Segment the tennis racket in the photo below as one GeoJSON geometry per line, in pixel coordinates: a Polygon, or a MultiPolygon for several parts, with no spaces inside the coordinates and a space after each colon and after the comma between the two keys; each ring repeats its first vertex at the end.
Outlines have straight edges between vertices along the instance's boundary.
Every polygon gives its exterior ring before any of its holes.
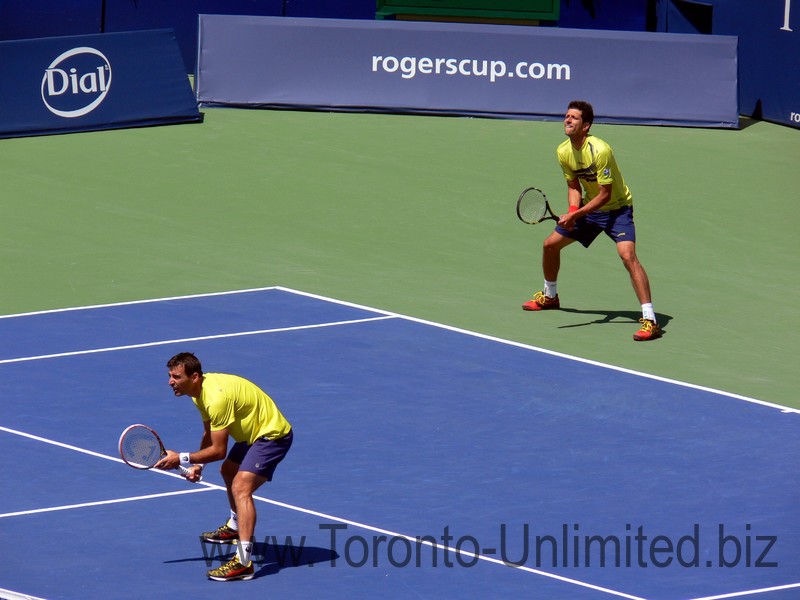
{"type": "Polygon", "coordinates": [[[517,201],[516,208],[517,215],[520,220],[527,224],[537,224],[544,220],[552,219],[557,222],[559,218],[552,210],[543,191],[535,187],[527,187],[520,195],[517,201]]]}
{"type": "MultiPolygon", "coordinates": [[[[135,424],[126,428],[121,435],[118,443],[120,456],[125,463],[133,468],[145,470],[153,468],[157,462],[167,455],[166,449],[157,433],[151,428],[142,424],[135,424]]],[[[186,477],[191,471],[179,464],[178,468],[186,477]]],[[[197,481],[202,481],[202,476],[197,481]]]]}

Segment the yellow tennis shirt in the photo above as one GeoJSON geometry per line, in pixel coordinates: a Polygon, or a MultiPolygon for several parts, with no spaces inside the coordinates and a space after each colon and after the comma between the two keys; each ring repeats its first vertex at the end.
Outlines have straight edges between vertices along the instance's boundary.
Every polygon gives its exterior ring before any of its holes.
{"type": "Polygon", "coordinates": [[[211,431],[228,429],[230,436],[238,442],[254,443],[258,438],[280,439],[290,432],[291,426],[282,414],[272,399],[255,384],[239,376],[217,373],[205,373],[200,397],[192,399],[200,413],[204,422],[210,422],[211,431]]]}
{"type": "Polygon", "coordinates": [[[632,194],[626,185],[618,167],[611,148],[608,144],[596,137],[589,135],[580,150],[576,150],[568,139],[559,145],[557,149],[557,156],[566,180],[571,181],[577,178],[583,187],[587,201],[591,200],[597,196],[601,185],[612,185],[611,196],[610,200],[598,210],[607,211],[632,205],[632,194]]]}

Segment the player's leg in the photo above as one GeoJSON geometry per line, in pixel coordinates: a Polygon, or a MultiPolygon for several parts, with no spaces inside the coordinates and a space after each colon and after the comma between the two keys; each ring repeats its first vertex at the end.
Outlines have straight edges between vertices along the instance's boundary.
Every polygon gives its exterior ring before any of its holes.
{"type": "MultiPolygon", "coordinates": [[[[253,496],[258,488],[268,481],[267,477],[248,471],[240,470],[234,479],[231,491],[235,504],[238,519],[240,542],[240,547],[247,541],[253,541],[257,516],[253,496]]],[[[245,564],[249,561],[249,554],[243,557],[245,564]]]]}
{"type": "Polygon", "coordinates": [[[640,320],[642,326],[634,335],[634,339],[638,341],[644,341],[660,337],[661,333],[656,318],[652,303],[652,298],[649,279],[644,268],[638,259],[636,252],[635,241],[625,241],[616,243],[618,253],[629,275],[636,295],[642,307],[643,316],[640,320]]]}
{"type": "Polygon", "coordinates": [[[557,231],[553,231],[545,240],[543,244],[542,261],[542,268],[545,279],[553,282],[557,281],[558,274],[560,270],[560,264],[561,250],[568,245],[576,241],[561,234],[557,231]]]}
{"type": "Polygon", "coordinates": [[[560,306],[556,285],[561,262],[561,250],[576,240],[565,236],[555,230],[544,240],[542,254],[542,269],[544,277],[544,285],[543,290],[535,293],[532,299],[522,305],[524,310],[534,311],[556,309],[560,306]]]}
{"type": "Polygon", "coordinates": [[[256,512],[253,495],[257,489],[267,481],[267,477],[243,469],[241,465],[225,460],[229,464],[223,475],[232,507],[232,514],[236,515],[237,534],[236,553],[233,558],[218,568],[207,571],[207,575],[210,579],[218,581],[247,580],[254,578],[255,569],[251,558],[253,550],[256,519],[256,512]],[[229,482],[228,476],[233,475],[229,482]],[[236,472],[232,473],[235,466],[236,472]]]}
{"type": "Polygon", "coordinates": [[[635,341],[643,341],[655,339],[661,336],[661,330],[657,322],[653,306],[649,279],[645,270],[638,259],[636,252],[636,230],[633,217],[633,209],[630,205],[619,209],[610,211],[604,231],[609,237],[615,241],[618,253],[630,277],[631,282],[642,309],[641,327],[633,336],[635,341]]]}
{"type": "Polygon", "coordinates": [[[226,485],[237,516],[239,538],[236,555],[233,559],[218,569],[209,571],[208,576],[213,580],[251,579],[254,574],[254,567],[251,558],[254,542],[254,536],[257,517],[253,495],[266,481],[271,481],[276,467],[285,457],[292,445],[293,433],[289,432],[285,437],[277,440],[260,438],[251,445],[244,445],[247,449],[237,466],[237,470],[230,483],[226,485]]]}
{"type": "Polygon", "coordinates": [[[220,472],[225,483],[229,503],[231,510],[235,510],[235,502],[232,493],[232,487],[234,479],[239,470],[240,464],[232,461],[229,457],[221,464],[220,472]]]}
{"type": "Polygon", "coordinates": [[[272,440],[265,438],[258,438],[248,449],[229,487],[229,491],[238,515],[239,532],[241,541],[251,540],[254,534],[256,521],[256,512],[253,495],[257,489],[267,481],[271,481],[277,465],[285,458],[292,444],[294,433],[290,431],[285,437],[277,440],[272,440]]]}
{"type": "Polygon", "coordinates": [[[640,304],[651,303],[652,301],[649,279],[644,268],[638,259],[635,246],[635,242],[626,241],[617,243],[617,251],[624,265],[630,276],[631,282],[640,304]]]}
{"type": "Polygon", "coordinates": [[[220,468],[220,472],[225,483],[230,510],[230,516],[224,524],[213,531],[208,531],[201,534],[201,539],[206,542],[221,544],[229,544],[234,542],[239,539],[238,524],[238,515],[236,509],[235,501],[231,491],[232,485],[240,466],[238,461],[237,454],[241,449],[235,444],[232,448],[228,457],[222,464],[220,468]]]}

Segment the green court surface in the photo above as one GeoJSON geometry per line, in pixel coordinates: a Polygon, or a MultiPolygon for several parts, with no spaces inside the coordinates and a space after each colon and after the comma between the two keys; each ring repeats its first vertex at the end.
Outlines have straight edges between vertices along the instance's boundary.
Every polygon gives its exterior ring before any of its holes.
{"type": "MultiPolygon", "coordinates": [[[[798,330],[796,316],[799,294],[800,247],[794,226],[800,211],[794,178],[800,161],[800,131],[758,121],[739,131],[626,126],[595,124],[593,133],[611,143],[635,199],[640,259],[648,271],[665,337],[650,343],[632,342],[640,307],[611,242],[601,238],[589,251],[573,246],[564,251],[559,287],[563,310],[531,315],[519,306],[541,287],[540,247],[552,224],[525,226],[513,214],[517,193],[528,184],[542,187],[556,207],[564,207],[566,188],[555,158],[555,146],[564,139],[561,123],[436,117],[223,109],[205,109],[205,123],[0,141],[3,210],[0,314],[279,285],[370,306],[613,365],[796,408],[798,330]]],[[[569,383],[569,371],[551,374],[569,383]]],[[[518,368],[537,369],[535,361],[518,368]]]]}

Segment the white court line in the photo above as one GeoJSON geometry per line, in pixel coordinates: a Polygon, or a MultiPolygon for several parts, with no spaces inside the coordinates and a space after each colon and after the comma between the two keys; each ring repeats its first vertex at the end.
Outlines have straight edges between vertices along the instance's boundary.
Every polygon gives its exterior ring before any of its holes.
{"type": "Polygon", "coordinates": [[[779,591],[796,588],[800,588],[800,582],[796,583],[778,586],[731,593],[726,594],[692,599],[693,600],[720,600],[758,594],[767,593],[775,591],[779,591]]]}
{"type": "Polygon", "coordinates": [[[530,350],[574,361],[662,382],[728,397],[780,410],[781,412],[800,414],[800,410],[785,406],[733,393],[637,371],[538,347],[526,344],[475,332],[435,322],[381,310],[366,306],[275,285],[274,289],[305,296],[329,302],[379,313],[458,333],[524,349],[530,350]]]}
{"type": "MultiPolygon", "coordinates": [[[[208,491],[219,487],[199,481],[198,486],[203,486],[194,489],[128,498],[84,503],[5,513],[0,514],[0,518],[10,517],[77,508],[101,505],[167,496],[208,491]]],[[[94,457],[124,464],[122,459],[53,440],[6,427],[0,425],[0,431],[88,455],[94,457]]],[[[182,477],[179,474],[160,470],[153,470],[150,472],[173,477],[182,477]]]]}
{"type": "Polygon", "coordinates": [[[117,351],[161,346],[173,344],[229,338],[311,329],[339,326],[396,318],[392,316],[380,316],[367,318],[299,326],[247,331],[165,340],[120,346],[57,353],[0,360],[0,364],[6,364],[73,356],[103,353],[117,351]]]}
{"type": "MultiPolygon", "coordinates": [[[[113,457],[103,454],[85,449],[75,446],[45,438],[24,432],[6,427],[0,425],[0,431],[23,437],[48,444],[67,449],[92,456],[124,464],[121,458],[113,457]]],[[[169,473],[165,471],[158,472],[175,476],[179,475],[169,473]]]]}
{"type": "Polygon", "coordinates": [[[23,516],[35,514],[90,507],[114,504],[173,496],[203,492],[207,492],[219,486],[206,486],[201,488],[161,493],[99,501],[49,507],[0,514],[0,518],[23,516]]]}
{"type": "MultiPolygon", "coordinates": [[[[467,330],[376,308],[281,286],[266,287],[169,297],[56,309],[8,315],[0,315],[0,319],[7,319],[45,314],[49,314],[171,301],[251,293],[276,290],[308,297],[328,302],[381,314],[386,318],[398,318],[471,336],[542,353],[561,358],[679,386],[706,392],[776,409],[784,413],[800,414],[800,410],[750,397],[721,390],[637,371],[509,340],[467,330]]],[[[0,364],[94,353],[162,345],[173,343],[260,334],[306,328],[329,326],[362,322],[358,320],[293,328],[251,331],[211,336],[205,336],[101,349],[0,360],[0,364]]],[[[378,318],[363,321],[382,319],[378,318]]]]}
{"type": "Polygon", "coordinates": [[[40,598],[24,594],[22,594],[8,590],[0,588],[0,600],[45,600],[40,598]]]}
{"type": "Polygon", "coordinates": [[[570,578],[561,576],[529,567],[506,563],[499,559],[447,546],[443,546],[431,541],[419,539],[415,536],[408,535],[331,515],[258,496],[254,496],[255,499],[277,506],[325,519],[371,531],[395,538],[403,538],[415,544],[425,545],[433,548],[471,558],[484,561],[553,579],[563,582],[616,596],[633,600],[647,600],[643,598],[570,578]]]}
{"type": "MultiPolygon", "coordinates": [[[[66,449],[99,458],[122,464],[125,464],[121,458],[110,456],[61,442],[6,427],[0,425],[0,431],[66,449]]],[[[178,473],[169,471],[157,470],[150,471],[165,476],[184,478],[178,473]]],[[[197,485],[205,486],[205,483],[199,482],[197,485]]],[[[8,515],[0,515],[0,517],[8,515]]]]}
{"type": "Polygon", "coordinates": [[[14,318],[57,313],[98,309],[103,308],[108,308],[171,301],[240,294],[267,291],[277,289],[275,286],[227,291],[168,297],[102,304],[62,308],[5,315],[0,315],[0,319],[10,319],[14,318]]]}

